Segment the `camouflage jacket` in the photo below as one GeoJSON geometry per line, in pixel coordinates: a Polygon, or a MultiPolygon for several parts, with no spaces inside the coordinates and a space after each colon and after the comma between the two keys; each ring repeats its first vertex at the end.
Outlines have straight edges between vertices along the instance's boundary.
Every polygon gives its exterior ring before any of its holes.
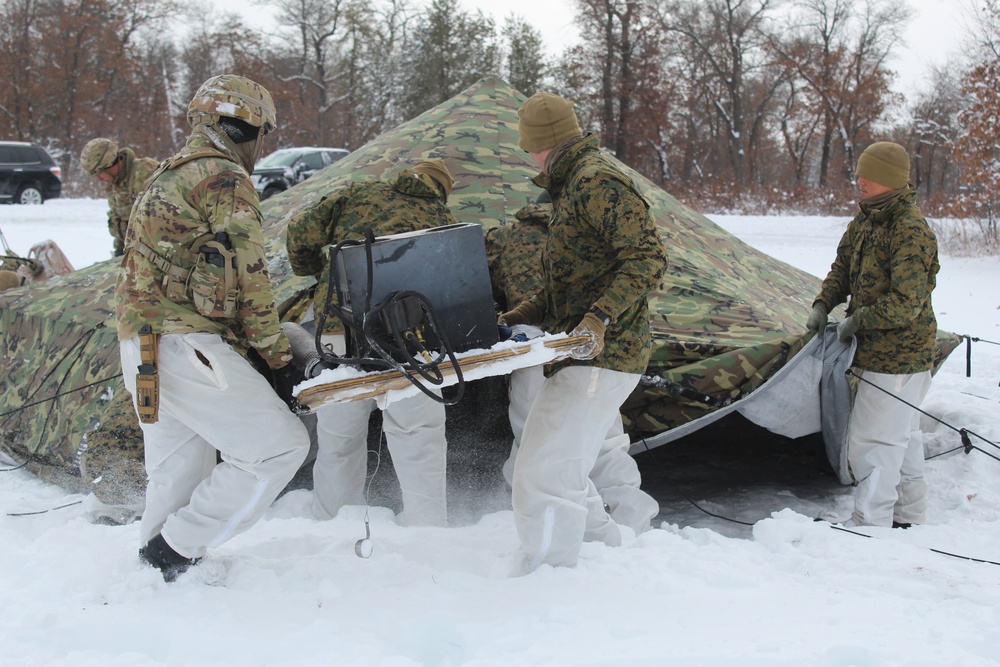
{"type": "Polygon", "coordinates": [[[281,331],[265,257],[258,196],[246,171],[212,145],[207,138],[195,132],[180,153],[163,163],[139,197],[126,236],[126,245],[115,293],[119,340],[134,337],[143,324],[150,324],[155,333],[216,332],[243,354],[250,347],[256,349],[272,368],[281,368],[291,360],[288,340],[281,331]],[[219,232],[228,234],[229,251],[216,244],[219,253],[198,252],[219,232]],[[167,286],[166,273],[176,272],[180,280],[167,286]],[[230,299],[221,304],[217,293],[222,289],[230,299]],[[193,153],[199,156],[185,162],[193,153]]]}
{"type": "Polygon", "coordinates": [[[493,294],[502,312],[513,308],[539,291],[542,286],[541,266],[543,250],[547,239],[547,226],[552,214],[552,205],[548,203],[535,204],[522,207],[515,214],[516,222],[492,228],[486,234],[485,244],[493,294]]]}
{"type": "Polygon", "coordinates": [[[548,190],[553,200],[553,213],[542,263],[543,287],[531,300],[545,313],[540,327],[549,332],[568,332],[578,325],[589,308],[596,306],[613,319],[606,332],[604,350],[595,359],[584,361],[572,360],[558,364],[592,365],[628,373],[643,373],[646,369],[651,349],[647,294],[659,285],[667,264],[666,252],[656,230],[648,205],[629,178],[601,153],[597,135],[590,134],[575,145],[546,173],[535,177],[535,183],[548,190]]]}
{"type": "Polygon", "coordinates": [[[857,348],[854,363],[858,367],[880,373],[897,374],[917,373],[931,368],[937,327],[931,299],[939,268],[936,238],[914,202],[915,194],[909,187],[900,197],[880,211],[860,212],[849,224],[838,246],[836,258],[816,300],[824,303],[829,310],[850,298],[848,313],[858,317],[857,348]]]}
{"type": "MultiPolygon", "coordinates": [[[[318,203],[295,215],[289,222],[287,230],[287,247],[288,255],[294,274],[303,276],[312,275],[318,279],[313,303],[325,305],[330,274],[326,247],[347,240],[360,240],[364,238],[364,230],[370,226],[377,237],[458,223],[438,192],[421,181],[410,170],[403,170],[392,182],[384,180],[352,183],[341,193],[321,199],[318,203]]],[[[326,318],[323,331],[328,334],[341,332],[342,328],[336,318],[326,318]]]]}
{"type": "Polygon", "coordinates": [[[124,249],[124,241],[132,206],[143,185],[156,169],[158,165],[157,161],[151,158],[137,158],[131,148],[124,148],[119,153],[119,166],[117,177],[107,186],[109,208],[108,219],[109,232],[114,239],[114,256],[122,256],[124,249]]]}

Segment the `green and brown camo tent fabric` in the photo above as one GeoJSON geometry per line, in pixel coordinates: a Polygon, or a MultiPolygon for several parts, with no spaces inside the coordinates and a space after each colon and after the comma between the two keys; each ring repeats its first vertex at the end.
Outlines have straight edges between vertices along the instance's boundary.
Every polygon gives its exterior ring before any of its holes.
{"type": "MultiPolygon", "coordinates": [[[[738,405],[793,359],[814,337],[805,334],[805,323],[819,280],[746,245],[627,167],[650,205],[670,260],[661,288],[650,297],[654,347],[647,377],[622,409],[630,435],[648,446],[668,441],[679,428],[738,405]]],[[[141,471],[141,434],[133,423],[119,424],[108,415],[130,411],[121,379],[111,302],[117,264],[112,259],[43,284],[1,294],[0,427],[3,453],[39,476],[86,489],[94,478],[126,463],[141,471]],[[97,441],[111,444],[110,463],[85,465],[97,441]]],[[[301,184],[263,203],[271,275],[277,299],[292,318],[297,297],[313,280],[292,276],[283,245],[286,223],[296,212],[355,180],[381,178],[424,157],[444,158],[457,181],[448,203],[458,219],[490,228],[512,218],[515,211],[534,200],[539,192],[528,180],[538,172],[528,156],[517,147],[517,110],[525,97],[497,78],[486,78],[444,103],[386,133],[301,184]]],[[[946,335],[938,340],[942,360],[960,339],[946,335]]]]}

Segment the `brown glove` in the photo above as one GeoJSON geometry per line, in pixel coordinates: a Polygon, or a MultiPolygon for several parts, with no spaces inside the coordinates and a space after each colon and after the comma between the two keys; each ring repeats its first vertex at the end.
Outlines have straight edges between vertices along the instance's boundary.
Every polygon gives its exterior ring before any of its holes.
{"type": "Polygon", "coordinates": [[[587,336],[589,341],[574,348],[571,353],[572,358],[580,360],[586,360],[594,358],[603,350],[606,325],[595,313],[587,311],[579,325],[570,332],[569,336],[587,336]]]}
{"type": "Polygon", "coordinates": [[[502,314],[498,319],[498,324],[505,326],[526,325],[536,325],[540,323],[544,314],[539,307],[530,301],[523,301],[513,309],[502,314]]]}

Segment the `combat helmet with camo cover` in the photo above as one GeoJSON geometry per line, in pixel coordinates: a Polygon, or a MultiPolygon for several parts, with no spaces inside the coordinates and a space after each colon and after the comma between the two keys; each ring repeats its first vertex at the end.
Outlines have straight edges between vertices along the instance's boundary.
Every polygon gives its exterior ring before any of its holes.
{"type": "MultiPolygon", "coordinates": [[[[650,323],[653,331],[652,356],[644,379],[622,410],[632,440],[648,442],[679,431],[729,407],[745,405],[744,397],[768,399],[770,392],[757,391],[797,359],[813,337],[804,326],[821,280],[749,247],[647,179],[621,165],[650,204],[660,237],[668,247],[670,262],[662,287],[650,296],[650,323]]],[[[113,412],[129,417],[127,401],[116,411],[123,389],[111,301],[118,263],[109,260],[48,282],[0,293],[0,342],[6,354],[0,357],[0,448],[13,460],[41,476],[88,493],[98,493],[116,459],[140,458],[131,485],[143,489],[141,441],[130,443],[123,425],[102,439],[99,432],[114,424],[113,412]],[[85,433],[96,448],[112,447],[106,456],[92,457],[83,479],[79,461],[87,458],[85,433]]],[[[538,173],[529,156],[518,148],[517,109],[527,98],[498,79],[488,77],[447,101],[381,135],[315,176],[262,203],[268,269],[284,321],[300,316],[315,278],[293,276],[285,251],[284,236],[288,221],[302,210],[360,180],[378,180],[421,158],[441,158],[453,167],[458,181],[447,203],[459,221],[493,228],[510,219],[517,210],[535,202],[538,192],[528,180],[538,173]]],[[[939,365],[962,339],[939,331],[935,365],[939,365]]],[[[486,409],[471,410],[481,422],[486,409]]]]}
{"type": "Polygon", "coordinates": [[[189,104],[187,112],[187,119],[190,126],[194,128],[200,125],[216,125],[222,117],[237,118],[255,127],[263,128],[265,134],[273,131],[276,127],[275,105],[269,92],[261,85],[244,77],[231,74],[223,74],[212,77],[201,84],[189,104]]]}
{"type": "Polygon", "coordinates": [[[93,139],[86,143],[81,152],[80,162],[82,170],[93,176],[102,170],[112,166],[118,160],[119,146],[115,141],[104,137],[93,139]]]}

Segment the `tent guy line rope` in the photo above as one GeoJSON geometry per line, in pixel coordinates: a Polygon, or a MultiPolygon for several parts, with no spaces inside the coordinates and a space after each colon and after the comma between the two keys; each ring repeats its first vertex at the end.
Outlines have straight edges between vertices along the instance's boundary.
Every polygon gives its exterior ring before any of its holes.
{"type": "MultiPolygon", "coordinates": [[[[121,372],[119,374],[64,392],[51,397],[23,405],[13,410],[0,414],[0,418],[3,418],[39,404],[54,400],[72,393],[79,391],[122,377],[121,372]]],[[[37,449],[23,462],[13,467],[5,468],[0,468],[0,472],[12,472],[26,467],[28,463],[32,461],[37,453],[37,449]]]]}
{"type": "MultiPolygon", "coordinates": [[[[668,484],[676,490],[683,498],[697,509],[710,516],[734,523],[752,527],[756,525],[755,523],[746,522],[734,519],[707,511],[688,497],[679,486],[668,480],[668,484]]],[[[937,554],[959,559],[1000,566],[1000,562],[976,558],[948,552],[930,547],[923,547],[929,551],[937,554]]],[[[855,531],[833,523],[826,522],[832,528],[839,531],[862,537],[873,539],[881,539],[876,536],[855,531]]],[[[825,522],[824,519],[817,518],[813,521],[820,522],[825,522]]]]}
{"type": "Polygon", "coordinates": [[[23,405],[13,410],[0,414],[0,418],[6,417],[26,409],[49,401],[53,401],[64,396],[122,377],[121,373],[103,379],[57,394],[53,396],[29,403],[23,405]]]}
{"type": "MultiPolygon", "coordinates": [[[[1000,566],[1000,562],[976,558],[948,552],[930,547],[917,547],[924,548],[934,553],[955,558],[993,565],[1000,566]]],[[[877,540],[881,539],[876,536],[863,533],[835,524],[829,524],[830,528],[853,535],[877,540]]],[[[823,521],[822,519],[816,519],[817,523],[823,521]]]]}
{"type": "Polygon", "coordinates": [[[15,517],[38,515],[65,508],[80,504],[84,501],[78,500],[69,503],[43,510],[28,512],[6,513],[6,516],[15,517]]]}
{"type": "Polygon", "coordinates": [[[855,373],[852,369],[848,369],[845,374],[855,378],[875,388],[893,398],[905,404],[913,409],[960,434],[962,444],[967,454],[974,449],[983,453],[994,460],[1000,461],[999,457],[973,444],[969,436],[974,436],[1000,450],[1000,446],[984,437],[965,428],[958,428],[927,412],[887,390],[867,380],[861,375],[855,373]]]}

